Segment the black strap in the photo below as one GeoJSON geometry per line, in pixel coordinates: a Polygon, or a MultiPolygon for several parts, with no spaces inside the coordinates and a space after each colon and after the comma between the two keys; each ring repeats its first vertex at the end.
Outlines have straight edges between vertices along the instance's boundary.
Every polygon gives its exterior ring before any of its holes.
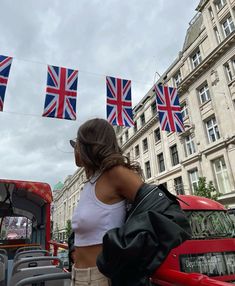
{"type": "Polygon", "coordinates": [[[162,190],[162,191],[166,193],[166,195],[170,196],[170,197],[182,202],[188,206],[191,206],[183,200],[177,196],[174,195],[168,191],[166,187],[162,184],[161,184],[157,186],[159,187],[158,188],[162,190]]]}

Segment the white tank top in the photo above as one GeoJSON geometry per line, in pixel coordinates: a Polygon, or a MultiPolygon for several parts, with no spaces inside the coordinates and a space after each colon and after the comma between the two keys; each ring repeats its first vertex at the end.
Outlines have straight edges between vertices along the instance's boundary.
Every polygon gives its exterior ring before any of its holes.
{"type": "Polygon", "coordinates": [[[111,205],[106,204],[102,202],[96,197],[95,190],[96,183],[91,183],[90,181],[85,184],[80,196],[80,199],[74,211],[72,219],[72,228],[75,234],[74,243],[75,246],[87,246],[99,244],[102,244],[102,240],[105,233],[109,230],[113,228],[120,227],[124,222],[126,210],[125,207],[125,200],[119,202],[111,205]]]}

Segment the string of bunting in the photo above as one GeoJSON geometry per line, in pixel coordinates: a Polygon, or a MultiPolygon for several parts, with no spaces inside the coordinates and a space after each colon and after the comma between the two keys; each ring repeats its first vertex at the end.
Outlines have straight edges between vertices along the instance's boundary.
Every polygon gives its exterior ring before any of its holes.
{"type": "MultiPolygon", "coordinates": [[[[77,96],[78,70],[50,65],[48,65],[47,74],[47,81],[44,108],[42,115],[44,117],[48,117],[71,120],[76,120],[76,106],[77,96]]],[[[106,76],[106,90],[107,92],[106,107],[107,120],[113,125],[124,126],[130,127],[134,126],[132,106],[131,84],[131,80],[129,80],[106,76]]],[[[160,85],[154,85],[154,90],[156,94],[156,103],[160,121],[161,129],[165,131],[176,132],[183,132],[184,128],[178,94],[176,88],[160,85]]],[[[13,58],[11,57],[0,55],[0,111],[3,111],[5,95],[12,62],[13,58]]]]}

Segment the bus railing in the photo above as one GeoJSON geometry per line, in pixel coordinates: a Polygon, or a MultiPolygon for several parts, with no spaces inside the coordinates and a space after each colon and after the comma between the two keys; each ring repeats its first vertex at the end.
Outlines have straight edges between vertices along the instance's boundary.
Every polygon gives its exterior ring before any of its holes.
{"type": "MultiPolygon", "coordinates": [[[[167,268],[163,267],[160,267],[154,274],[151,280],[158,285],[165,286],[175,285],[180,286],[229,286],[234,285],[234,284],[226,282],[213,279],[205,275],[198,273],[186,273],[167,268]]],[[[49,241],[50,246],[53,247],[53,256],[57,256],[59,247],[60,248],[68,250],[68,245],[65,243],[60,243],[56,241],[50,240],[52,241],[49,241]]]]}
{"type": "MultiPolygon", "coordinates": [[[[52,240],[51,239],[48,243],[50,247],[50,252],[51,252],[53,256],[58,257],[63,261],[63,268],[65,272],[68,272],[69,266],[68,253],[65,253],[65,256],[61,256],[59,253],[59,250],[63,249],[64,250],[68,250],[68,246],[67,243],[60,243],[56,241],[52,240]]],[[[57,265],[59,263],[55,260],[53,264],[57,265]]]]}
{"type": "Polygon", "coordinates": [[[53,251],[52,252],[53,256],[57,256],[58,254],[58,249],[60,248],[68,250],[66,249],[68,249],[68,245],[65,243],[60,243],[56,241],[52,240],[49,241],[50,249],[52,246],[53,250],[52,248],[53,251]]]}

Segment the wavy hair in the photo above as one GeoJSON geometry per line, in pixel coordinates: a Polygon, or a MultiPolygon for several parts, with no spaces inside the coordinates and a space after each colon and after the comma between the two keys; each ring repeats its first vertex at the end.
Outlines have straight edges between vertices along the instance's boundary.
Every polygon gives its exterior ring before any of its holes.
{"type": "Polygon", "coordinates": [[[114,129],[111,124],[107,121],[99,118],[95,118],[87,121],[79,127],[77,134],[77,139],[79,143],[80,158],[85,168],[87,175],[88,179],[90,178],[97,172],[101,173],[101,174],[115,166],[121,165],[126,167],[136,172],[142,177],[142,171],[139,164],[136,162],[131,162],[129,158],[123,155],[121,148],[119,147],[114,129]]]}

